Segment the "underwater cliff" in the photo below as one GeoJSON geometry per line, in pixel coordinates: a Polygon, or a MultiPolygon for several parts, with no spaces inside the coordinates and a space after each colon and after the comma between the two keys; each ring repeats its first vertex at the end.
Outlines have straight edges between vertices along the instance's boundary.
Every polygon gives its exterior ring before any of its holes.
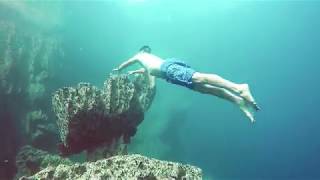
{"type": "Polygon", "coordinates": [[[0,131],[4,139],[1,142],[0,158],[4,166],[10,166],[9,170],[1,169],[0,174],[8,174],[9,178],[14,171],[14,157],[20,144],[26,143],[52,151],[57,139],[57,134],[55,131],[55,124],[53,120],[54,115],[52,113],[49,101],[54,85],[49,82],[54,81],[53,61],[58,62],[62,56],[62,52],[59,38],[55,36],[45,36],[40,32],[32,32],[24,31],[21,26],[14,21],[2,19],[0,22],[0,81],[0,120],[0,131]]]}

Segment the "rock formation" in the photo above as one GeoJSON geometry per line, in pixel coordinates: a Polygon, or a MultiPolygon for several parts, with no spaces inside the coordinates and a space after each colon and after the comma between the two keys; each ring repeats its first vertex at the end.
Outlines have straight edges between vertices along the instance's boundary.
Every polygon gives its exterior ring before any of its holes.
{"type": "Polygon", "coordinates": [[[50,166],[56,167],[60,164],[64,164],[71,165],[72,163],[70,160],[62,158],[60,156],[49,154],[48,152],[37,149],[28,145],[21,148],[16,158],[16,165],[18,169],[18,174],[17,172],[16,178],[18,178],[22,176],[30,176],[47,167],[50,166]]]}
{"type": "Polygon", "coordinates": [[[89,162],[81,164],[76,163],[72,165],[61,164],[57,166],[50,166],[30,177],[24,177],[19,180],[27,180],[50,179],[54,180],[63,179],[67,180],[78,179],[94,179],[98,180],[111,179],[142,179],[161,180],[165,179],[192,180],[197,180],[202,179],[202,172],[199,168],[189,165],[185,165],[178,163],[157,160],[152,158],[148,158],[137,154],[127,155],[114,156],[110,158],[96,161],[97,162],[89,162]]]}
{"type": "Polygon", "coordinates": [[[46,114],[41,110],[37,110],[33,111],[27,112],[26,119],[22,122],[24,126],[25,136],[27,137],[28,143],[37,148],[42,148],[40,149],[51,151],[49,150],[55,149],[58,142],[56,127],[53,123],[53,122],[49,121],[47,114],[46,114]]]}
{"type": "Polygon", "coordinates": [[[53,59],[61,59],[62,53],[60,40],[56,37],[44,36],[39,33],[29,34],[18,28],[15,22],[5,21],[1,20],[0,25],[0,95],[21,94],[26,95],[27,99],[32,103],[36,103],[38,101],[43,101],[48,90],[46,82],[52,76],[51,71],[52,73],[51,65],[53,59]]]}
{"type": "MultiPolygon", "coordinates": [[[[138,125],[143,119],[144,112],[150,107],[155,93],[155,88],[150,86],[147,76],[143,75],[130,76],[128,75],[112,75],[104,82],[104,87],[100,89],[87,83],[80,83],[76,88],[68,87],[60,89],[54,93],[52,100],[53,108],[57,116],[57,122],[62,143],[61,146],[63,155],[67,155],[77,153],[87,149],[89,160],[93,160],[100,159],[94,162],[74,163],[67,159],[27,146],[23,147],[17,157],[18,176],[15,176],[21,180],[46,179],[156,179],[202,179],[202,173],[201,169],[190,165],[158,160],[135,154],[129,155],[117,155],[120,151],[124,152],[126,145],[134,134],[138,125]]],[[[46,118],[38,110],[29,115],[35,119],[41,119],[46,118]]]]}
{"type": "Polygon", "coordinates": [[[85,150],[90,153],[94,152],[97,148],[101,149],[101,146],[105,147],[103,157],[107,157],[112,155],[119,154],[116,152],[125,152],[125,147],[121,148],[121,145],[129,143],[131,138],[136,132],[136,127],[140,124],[144,117],[144,113],[150,106],[155,93],[155,89],[149,85],[148,76],[142,75],[131,76],[123,74],[121,75],[112,75],[106,80],[102,89],[100,89],[87,83],[79,83],[77,87],[67,87],[60,89],[54,93],[52,100],[53,109],[57,117],[57,123],[61,140],[60,150],[62,155],[68,155],[78,153],[85,150]]]}
{"type": "Polygon", "coordinates": [[[0,179],[11,179],[15,171],[14,161],[19,145],[27,142],[33,144],[37,144],[37,147],[44,145],[48,147],[46,143],[43,143],[44,135],[53,139],[57,139],[52,135],[52,131],[47,131],[47,126],[41,126],[45,123],[53,123],[54,116],[49,113],[51,107],[49,101],[52,90],[48,83],[53,79],[53,65],[61,60],[63,52],[61,46],[61,40],[57,36],[47,33],[45,34],[36,28],[31,28],[31,25],[22,24],[16,13],[9,10],[4,7],[2,2],[0,2],[0,14],[2,15],[0,21],[0,110],[0,132],[4,133],[0,138],[0,145],[4,148],[0,148],[0,179]],[[29,115],[36,111],[40,111],[47,116],[46,122],[40,122],[40,118],[35,118],[29,115]],[[14,17],[8,17],[9,12],[14,17]],[[25,127],[21,129],[17,128],[25,127]]]}

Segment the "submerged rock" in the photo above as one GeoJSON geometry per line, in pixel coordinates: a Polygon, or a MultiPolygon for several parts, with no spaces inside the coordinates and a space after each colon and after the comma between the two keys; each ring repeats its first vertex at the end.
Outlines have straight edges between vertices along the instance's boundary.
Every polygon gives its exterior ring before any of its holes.
{"type": "MultiPolygon", "coordinates": [[[[55,135],[47,125],[48,123],[53,124],[53,117],[49,110],[48,103],[53,88],[52,80],[55,80],[55,68],[62,58],[63,52],[61,38],[56,34],[43,32],[41,28],[35,28],[29,23],[25,22],[21,24],[20,16],[13,9],[9,9],[3,4],[13,4],[0,1],[0,12],[1,16],[0,21],[0,108],[0,132],[4,134],[0,136],[0,141],[1,145],[0,152],[0,179],[11,179],[16,170],[14,163],[14,158],[18,150],[19,145],[23,142],[29,142],[41,148],[54,150],[43,140],[50,141],[49,145],[53,144],[49,139],[56,139],[55,135]],[[36,122],[32,122],[28,114],[35,110],[41,110],[47,117],[47,122],[40,125],[36,122]]],[[[22,8],[25,13],[25,8],[22,8]]]]}
{"type": "Polygon", "coordinates": [[[136,127],[140,124],[144,117],[144,113],[149,107],[153,99],[155,92],[154,88],[150,86],[147,76],[139,75],[132,77],[128,75],[112,75],[105,82],[102,90],[88,83],[81,83],[76,87],[67,87],[57,90],[53,96],[52,101],[53,109],[56,114],[61,142],[60,149],[62,155],[68,155],[78,153],[84,150],[88,150],[88,152],[92,152],[101,146],[113,148],[105,148],[105,151],[113,151],[105,153],[104,157],[111,155],[117,154],[119,144],[126,144],[130,142],[130,138],[136,133],[136,127]]]}
{"type": "Polygon", "coordinates": [[[53,71],[54,63],[62,59],[62,50],[61,39],[56,36],[51,36],[45,35],[39,32],[29,32],[22,28],[16,23],[12,21],[8,21],[1,19],[0,24],[0,95],[23,95],[25,99],[32,105],[36,105],[40,103],[46,102],[49,93],[52,89],[48,85],[48,80],[52,79],[54,75],[53,71]]]}
{"type": "Polygon", "coordinates": [[[88,163],[69,165],[61,164],[57,166],[51,166],[41,171],[30,177],[21,178],[21,180],[55,179],[64,179],[68,180],[75,179],[93,179],[97,180],[110,179],[149,179],[153,180],[172,179],[188,179],[193,180],[202,179],[202,170],[194,166],[189,165],[185,165],[178,163],[156,160],[158,159],[148,158],[140,155],[135,154],[131,155],[122,155],[116,156],[106,159],[101,160],[94,162],[86,162],[88,163]]]}
{"type": "Polygon", "coordinates": [[[52,147],[56,147],[57,141],[57,135],[56,128],[53,122],[49,121],[47,114],[45,113],[41,110],[35,110],[27,113],[26,116],[25,120],[23,121],[23,125],[26,139],[28,140],[28,143],[35,147],[40,149],[49,151],[55,148],[52,147]]]}
{"type": "Polygon", "coordinates": [[[18,169],[18,172],[16,176],[18,178],[22,176],[30,176],[38,172],[39,171],[48,167],[54,167],[63,164],[71,165],[73,163],[69,160],[56,155],[49,154],[48,152],[44,151],[34,148],[28,145],[21,148],[16,158],[16,165],[18,169]]]}

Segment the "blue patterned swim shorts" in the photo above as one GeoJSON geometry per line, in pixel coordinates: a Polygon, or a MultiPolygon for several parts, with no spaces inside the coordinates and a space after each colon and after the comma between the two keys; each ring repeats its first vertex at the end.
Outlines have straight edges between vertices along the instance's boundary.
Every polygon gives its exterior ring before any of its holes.
{"type": "Polygon", "coordinates": [[[187,87],[191,89],[193,88],[192,77],[193,75],[196,71],[182,61],[178,60],[179,59],[169,58],[171,59],[166,59],[166,61],[161,65],[160,70],[161,68],[162,77],[171,83],[187,87]]]}

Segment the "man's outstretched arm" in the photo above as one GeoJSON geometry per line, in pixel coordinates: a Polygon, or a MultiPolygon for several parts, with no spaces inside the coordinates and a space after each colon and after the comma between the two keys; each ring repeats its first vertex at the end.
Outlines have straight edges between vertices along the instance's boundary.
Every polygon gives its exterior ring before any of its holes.
{"type": "Polygon", "coordinates": [[[132,64],[136,63],[138,60],[138,58],[137,60],[134,56],[133,58],[131,58],[128,60],[122,63],[118,68],[117,68],[113,70],[120,71],[125,68],[132,64]]]}
{"type": "Polygon", "coordinates": [[[144,68],[140,68],[140,69],[127,72],[130,74],[128,75],[135,74],[142,74],[146,72],[146,69],[144,68]]]}

